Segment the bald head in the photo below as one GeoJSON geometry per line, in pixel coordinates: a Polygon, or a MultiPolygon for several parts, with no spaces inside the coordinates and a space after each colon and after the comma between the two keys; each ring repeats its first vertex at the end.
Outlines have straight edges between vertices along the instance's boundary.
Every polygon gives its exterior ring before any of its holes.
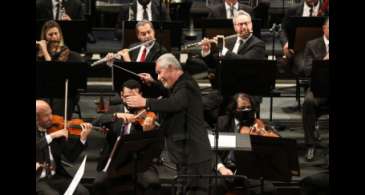
{"type": "Polygon", "coordinates": [[[48,103],[42,100],[36,100],[36,116],[38,125],[43,128],[47,128],[51,126],[52,122],[52,111],[48,103]]]}

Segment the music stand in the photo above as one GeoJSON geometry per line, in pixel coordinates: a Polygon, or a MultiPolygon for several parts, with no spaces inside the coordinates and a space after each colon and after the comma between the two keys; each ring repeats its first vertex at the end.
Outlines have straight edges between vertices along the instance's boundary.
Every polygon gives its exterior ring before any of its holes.
{"type": "MultiPolygon", "coordinates": [[[[114,90],[118,92],[122,90],[121,85],[126,81],[130,79],[134,79],[138,81],[140,81],[140,77],[137,76],[125,71],[118,68],[118,67],[121,67],[129,70],[135,73],[149,73],[155,80],[157,79],[157,75],[155,71],[155,63],[151,62],[121,62],[117,61],[119,62],[114,62],[114,64],[112,72],[114,90]]],[[[142,85],[142,88],[143,96],[146,97],[156,98],[157,97],[161,95],[157,91],[150,87],[146,85],[142,85]]]]}
{"type": "Polygon", "coordinates": [[[250,178],[290,182],[292,176],[300,176],[300,171],[298,159],[296,139],[278,138],[265,137],[259,136],[255,136],[251,135],[252,152],[242,151],[235,151],[235,157],[237,169],[237,174],[243,174],[250,178]]]}
{"type": "Polygon", "coordinates": [[[307,42],[318,37],[322,36],[323,32],[322,30],[322,26],[326,18],[322,17],[290,17],[288,18],[287,27],[288,45],[290,49],[294,49],[294,51],[303,51],[307,42]]]}
{"type": "MultiPolygon", "coordinates": [[[[70,21],[57,21],[57,22],[60,26],[62,31],[65,45],[71,50],[77,52],[82,53],[86,51],[87,40],[88,26],[87,21],[83,20],[74,20],[70,21]]],[[[37,20],[36,23],[36,34],[35,40],[39,40],[40,38],[42,28],[43,24],[48,20],[37,20]]]]}
{"type": "MultiPolygon", "coordinates": [[[[201,19],[203,20],[198,20],[198,22],[197,26],[203,29],[202,31],[203,37],[207,37],[211,38],[220,35],[228,36],[237,33],[235,33],[232,19],[201,19]]],[[[262,20],[260,19],[252,19],[253,29],[253,35],[254,35],[259,38],[261,37],[261,24],[262,20]]]]}
{"type": "Polygon", "coordinates": [[[244,92],[254,96],[254,95],[261,96],[271,96],[271,93],[275,86],[276,73],[277,69],[276,66],[276,61],[262,60],[245,60],[241,59],[237,60],[227,59],[223,59],[222,63],[218,63],[217,70],[218,86],[223,96],[229,97],[233,95],[238,92],[244,92]]]}
{"type": "Polygon", "coordinates": [[[160,130],[153,130],[151,131],[143,132],[143,134],[135,134],[125,135],[121,138],[121,142],[117,147],[109,168],[107,173],[109,177],[116,177],[124,175],[132,175],[133,177],[135,194],[136,194],[137,178],[137,173],[141,173],[147,170],[152,164],[154,158],[158,158],[162,150],[164,145],[164,141],[162,133],[160,130]]]}
{"type": "MultiPolygon", "coordinates": [[[[181,44],[181,38],[180,38],[182,34],[183,22],[179,21],[169,22],[162,22],[152,21],[155,31],[155,35],[158,42],[168,50],[171,51],[171,48],[180,48],[181,44]],[[161,27],[163,30],[162,35],[159,30],[161,27]]],[[[136,35],[136,25],[139,21],[123,21],[122,28],[124,28],[124,30],[122,29],[123,34],[122,41],[122,47],[125,48],[130,46],[131,44],[139,42],[136,35]]]]}
{"type": "Polygon", "coordinates": [[[329,70],[329,64],[330,64],[329,60],[314,60],[312,63],[311,82],[311,90],[313,93],[314,97],[328,98],[330,93],[330,80],[329,75],[330,77],[329,70]]]}
{"type": "Polygon", "coordinates": [[[65,94],[64,87],[65,89],[65,79],[68,79],[69,81],[68,93],[70,97],[76,97],[78,89],[86,90],[87,86],[87,77],[88,69],[89,65],[85,62],[75,62],[41,61],[37,61],[36,64],[36,98],[64,98],[65,94]]]}

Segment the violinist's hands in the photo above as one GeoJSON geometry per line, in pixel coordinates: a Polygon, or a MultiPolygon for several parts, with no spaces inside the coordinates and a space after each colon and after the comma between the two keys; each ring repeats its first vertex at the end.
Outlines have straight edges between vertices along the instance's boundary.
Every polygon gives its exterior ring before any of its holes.
{"type": "Polygon", "coordinates": [[[129,53],[129,49],[122,49],[124,50],[120,50],[118,53],[118,55],[122,56],[124,62],[131,62],[131,59],[129,53]]]}
{"type": "Polygon", "coordinates": [[[143,124],[142,123],[143,131],[149,131],[154,129],[155,127],[154,123],[154,119],[151,117],[146,117],[143,124]]]}
{"type": "Polygon", "coordinates": [[[211,48],[211,44],[209,39],[205,38],[201,41],[201,46],[203,53],[209,53],[211,48]]]}
{"type": "Polygon", "coordinates": [[[226,176],[229,175],[227,176],[232,175],[233,175],[233,172],[231,170],[224,166],[220,167],[218,170],[221,174],[221,175],[226,176]]]}
{"type": "Polygon", "coordinates": [[[82,129],[81,134],[80,132],[80,137],[81,141],[86,141],[87,139],[87,138],[91,132],[92,128],[92,124],[88,123],[81,123],[80,125],[82,129]]]}
{"type": "Polygon", "coordinates": [[[146,99],[141,96],[140,94],[135,94],[137,95],[130,96],[126,98],[126,102],[128,106],[128,107],[137,108],[144,108],[146,105],[146,99]]]}
{"type": "Polygon", "coordinates": [[[244,126],[240,128],[240,134],[249,134],[251,130],[249,127],[246,127],[244,126]]]}
{"type": "Polygon", "coordinates": [[[288,44],[288,42],[286,42],[283,47],[283,52],[284,56],[288,57],[286,58],[291,58],[295,53],[293,49],[289,49],[288,44]]]}
{"type": "Polygon", "coordinates": [[[124,113],[116,113],[115,116],[119,119],[120,119],[125,123],[132,123],[136,121],[136,116],[134,114],[124,113]]]}
{"type": "Polygon", "coordinates": [[[138,74],[140,77],[143,83],[149,85],[153,82],[154,82],[154,80],[150,74],[148,73],[142,73],[138,74]]]}
{"type": "Polygon", "coordinates": [[[50,135],[52,139],[63,137],[66,137],[64,138],[68,139],[68,133],[67,129],[61,129],[63,130],[59,130],[54,132],[50,134],[48,135],[50,135]]]}

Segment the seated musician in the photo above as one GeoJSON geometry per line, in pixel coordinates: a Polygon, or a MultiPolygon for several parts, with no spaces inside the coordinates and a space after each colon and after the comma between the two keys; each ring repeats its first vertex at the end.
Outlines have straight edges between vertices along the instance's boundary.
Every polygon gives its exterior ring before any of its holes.
{"type": "Polygon", "coordinates": [[[64,39],[61,27],[57,22],[53,20],[48,20],[50,21],[45,22],[42,28],[40,39],[40,41],[35,41],[38,48],[36,59],[38,61],[60,61],[64,62],[69,61],[74,61],[78,62],[83,61],[82,57],[77,53],[70,50],[64,43],[64,39]]]}
{"type": "MultiPolygon", "coordinates": [[[[167,50],[157,42],[152,40],[156,40],[155,35],[155,31],[153,25],[150,21],[146,20],[142,20],[136,24],[136,36],[140,42],[130,46],[131,49],[139,44],[143,44],[136,49],[132,50],[126,48],[119,51],[117,55],[121,56],[121,59],[126,62],[132,62],[130,61],[141,62],[153,62],[159,57],[163,54],[167,52],[167,50]],[[147,43],[144,46],[143,43],[147,43]]],[[[109,64],[113,61],[116,55],[112,53],[108,53],[107,58],[109,64]]]]}
{"type": "MultiPolygon", "coordinates": [[[[329,106],[329,102],[328,98],[318,98],[314,97],[312,92],[310,88],[308,88],[304,99],[302,115],[303,126],[305,134],[305,141],[307,149],[306,156],[306,160],[310,161],[314,160],[315,154],[315,146],[316,142],[315,133],[315,126],[316,120],[321,106],[329,106]]],[[[313,60],[329,60],[329,18],[327,18],[322,28],[323,32],[323,36],[310,41],[306,45],[304,52],[304,58],[305,66],[304,68],[306,76],[310,76],[312,69],[312,64],[313,60]]]]}
{"type": "MultiPolygon", "coordinates": [[[[254,103],[252,97],[244,93],[238,93],[233,96],[233,99],[230,103],[227,108],[227,114],[219,117],[217,123],[217,130],[221,132],[239,132],[243,134],[249,134],[253,135],[275,137],[279,137],[279,134],[268,126],[260,119],[255,117],[254,103]]],[[[217,165],[213,168],[221,175],[233,175],[234,169],[236,168],[234,155],[233,151],[225,151],[218,153],[217,165]]],[[[220,180],[216,194],[221,194],[226,192],[231,188],[230,186],[240,183],[239,181],[231,182],[225,182],[224,180],[220,180]]],[[[275,192],[274,186],[272,184],[265,182],[265,192],[267,191],[271,193],[275,192]]],[[[257,180],[249,179],[248,182],[249,184],[242,183],[242,181],[240,185],[249,185],[253,186],[259,183],[257,180]]],[[[260,188],[250,188],[251,194],[259,194],[260,188]]]]}
{"type": "MultiPolygon", "coordinates": [[[[75,161],[86,146],[87,138],[91,131],[92,126],[88,123],[82,123],[81,126],[82,130],[79,138],[75,139],[70,136],[67,130],[63,129],[49,133],[47,131],[52,125],[52,111],[49,105],[44,100],[36,100],[36,178],[36,193],[41,194],[54,195],[63,194],[66,190],[72,179],[63,166],[61,162],[61,156],[65,156],[68,161],[75,161]]],[[[88,195],[89,193],[87,189],[83,185],[79,184],[74,194],[81,195],[88,195]]]]}
{"type": "MultiPolygon", "coordinates": [[[[265,43],[261,40],[252,34],[253,28],[251,17],[248,13],[240,9],[233,18],[233,26],[237,36],[233,38],[229,39],[223,41],[223,46],[219,52],[223,59],[266,59],[265,55],[265,43]]],[[[209,68],[209,72],[208,77],[213,87],[216,85],[215,70],[218,63],[217,57],[214,56],[212,52],[212,40],[204,38],[201,43],[202,53],[201,51],[202,58],[209,68]]],[[[217,107],[213,105],[219,104],[220,98],[214,97],[205,97],[210,100],[203,101],[209,103],[204,105],[206,107],[217,107]]],[[[257,106],[257,111],[260,102],[262,102],[262,97],[254,97],[255,102],[257,106]]]]}
{"type": "MultiPolygon", "coordinates": [[[[135,123],[137,119],[138,109],[129,108],[125,103],[125,99],[130,96],[138,94],[141,95],[141,85],[138,81],[130,79],[123,83],[122,88],[120,92],[120,104],[112,105],[109,107],[109,111],[105,113],[96,119],[93,123],[95,125],[102,126],[106,126],[109,130],[106,136],[106,141],[102,149],[97,167],[97,170],[99,173],[94,183],[93,190],[93,194],[105,194],[112,185],[113,181],[117,181],[119,179],[118,176],[110,178],[105,174],[106,170],[107,162],[110,157],[113,148],[115,144],[118,137],[122,135],[134,134],[152,130],[156,128],[154,121],[151,117],[146,117],[143,124],[139,124],[135,123]]],[[[112,160],[118,158],[113,156],[112,160]]]]}
{"type": "Polygon", "coordinates": [[[238,11],[239,10],[243,10],[250,14],[252,14],[253,9],[249,6],[244,4],[242,4],[237,0],[220,0],[219,3],[215,4],[211,5],[213,6],[208,6],[209,11],[208,18],[211,19],[232,19],[234,16],[238,11]]]}

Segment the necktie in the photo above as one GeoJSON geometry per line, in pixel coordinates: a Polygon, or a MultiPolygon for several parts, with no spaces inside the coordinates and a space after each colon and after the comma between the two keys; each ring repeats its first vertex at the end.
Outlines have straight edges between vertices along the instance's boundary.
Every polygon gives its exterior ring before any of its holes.
{"type": "Polygon", "coordinates": [[[313,15],[313,7],[311,7],[309,11],[310,13],[310,17],[314,16],[313,15]]]}
{"type": "Polygon", "coordinates": [[[145,46],[142,53],[142,54],[140,58],[140,62],[145,62],[147,52],[147,48],[145,46]]]}
{"type": "Polygon", "coordinates": [[[234,16],[234,6],[230,6],[230,10],[231,18],[235,17],[234,16]]]}
{"type": "Polygon", "coordinates": [[[55,20],[59,20],[60,6],[59,0],[56,0],[56,2],[57,2],[55,6],[56,6],[56,13],[55,20]]]}
{"type": "Polygon", "coordinates": [[[143,19],[145,20],[149,20],[147,10],[146,11],[147,6],[145,4],[143,7],[143,19]]]}

